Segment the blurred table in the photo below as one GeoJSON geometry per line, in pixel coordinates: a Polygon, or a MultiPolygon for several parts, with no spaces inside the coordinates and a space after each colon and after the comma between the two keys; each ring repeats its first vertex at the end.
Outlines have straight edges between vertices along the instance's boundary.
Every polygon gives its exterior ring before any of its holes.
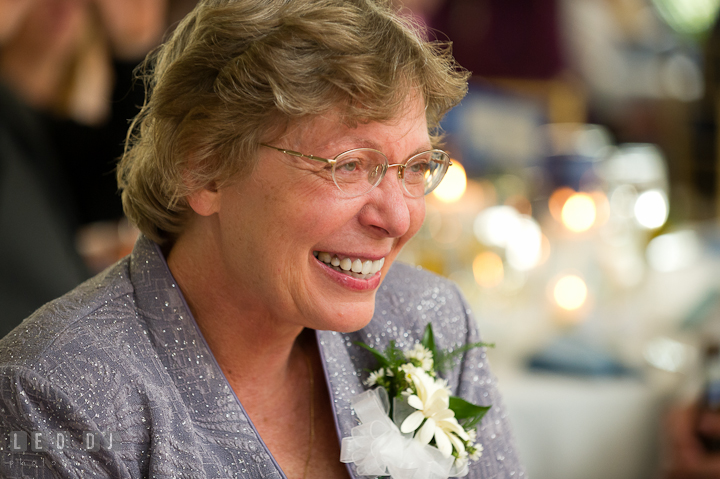
{"type": "Polygon", "coordinates": [[[499,384],[514,430],[521,459],[531,479],[640,479],[653,477],[657,470],[659,454],[660,418],[668,395],[667,388],[630,378],[578,378],[558,375],[506,370],[498,370],[499,384]]]}

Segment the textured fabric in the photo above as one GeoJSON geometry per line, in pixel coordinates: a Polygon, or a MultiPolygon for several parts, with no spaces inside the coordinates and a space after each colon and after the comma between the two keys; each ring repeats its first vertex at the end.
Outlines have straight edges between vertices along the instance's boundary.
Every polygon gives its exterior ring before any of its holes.
{"type": "MultiPolygon", "coordinates": [[[[263,443],[226,380],[199,331],[157,245],[141,237],[132,255],[67,295],[43,307],[0,342],[0,476],[4,478],[271,478],[285,477],[263,443]],[[88,451],[89,437],[106,439],[104,445],[88,451]],[[45,450],[31,451],[40,432],[45,450]],[[27,433],[27,450],[22,452],[23,436],[16,431],[27,433]],[[64,448],[56,441],[58,433],[64,434],[64,448]]],[[[349,405],[351,397],[363,391],[362,381],[374,364],[371,355],[352,343],[359,339],[382,349],[392,338],[403,348],[418,341],[427,322],[432,321],[439,347],[450,348],[479,338],[470,312],[454,285],[429,273],[398,264],[392,268],[378,292],[375,315],[369,326],[351,335],[319,330],[317,334],[340,440],[357,424],[349,405]]],[[[496,478],[523,477],[501,401],[482,349],[469,351],[447,377],[454,392],[473,402],[494,405],[479,427],[478,436],[485,450],[481,459],[471,465],[470,478],[496,478]]]]}

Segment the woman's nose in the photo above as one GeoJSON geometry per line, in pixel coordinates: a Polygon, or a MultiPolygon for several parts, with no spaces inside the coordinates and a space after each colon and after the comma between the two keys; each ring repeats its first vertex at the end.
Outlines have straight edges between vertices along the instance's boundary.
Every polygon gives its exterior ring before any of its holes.
{"type": "Polygon", "coordinates": [[[404,165],[390,165],[389,168],[400,166],[400,171],[396,174],[394,170],[389,169],[381,182],[368,195],[368,201],[361,210],[360,221],[365,226],[370,226],[379,231],[383,236],[394,237],[401,237],[408,231],[410,224],[410,210],[406,201],[418,201],[406,195],[402,183],[401,176],[404,165]]]}

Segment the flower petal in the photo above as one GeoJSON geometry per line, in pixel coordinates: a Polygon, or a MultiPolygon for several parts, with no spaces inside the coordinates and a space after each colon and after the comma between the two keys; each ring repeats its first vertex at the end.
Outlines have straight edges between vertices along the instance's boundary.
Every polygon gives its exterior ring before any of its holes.
{"type": "Polygon", "coordinates": [[[430,403],[437,400],[442,400],[445,404],[449,404],[449,394],[446,388],[441,384],[436,384],[437,388],[430,399],[430,403]]]}
{"type": "Polygon", "coordinates": [[[467,457],[463,458],[458,458],[456,459],[450,472],[450,477],[465,477],[468,473],[468,458],[467,457]]]}
{"type": "Polygon", "coordinates": [[[471,438],[469,436],[462,426],[461,427],[454,417],[453,418],[442,420],[442,427],[445,431],[452,432],[459,436],[462,439],[467,441],[471,438]]]}
{"type": "Polygon", "coordinates": [[[445,409],[441,411],[440,411],[433,415],[432,416],[436,421],[440,421],[449,419],[454,417],[455,412],[449,409],[445,409]]]}
{"type": "Polygon", "coordinates": [[[424,414],[420,411],[416,411],[409,415],[403,422],[400,428],[402,433],[408,433],[418,428],[424,419],[424,414]]]}
{"type": "Polygon", "coordinates": [[[416,435],[416,439],[422,444],[428,444],[438,429],[436,427],[436,423],[433,418],[428,418],[416,435]]]}
{"type": "Polygon", "coordinates": [[[423,410],[424,406],[423,403],[417,395],[410,395],[407,400],[408,404],[412,407],[419,410],[423,410]]]}
{"type": "Polygon", "coordinates": [[[429,417],[434,416],[448,408],[442,400],[436,400],[434,401],[426,403],[424,409],[425,414],[429,417]]]}
{"type": "Polygon", "coordinates": [[[445,457],[449,457],[452,453],[452,449],[453,447],[447,435],[439,428],[435,428],[434,436],[437,447],[443,455],[445,457]]]}
{"type": "Polygon", "coordinates": [[[418,374],[412,373],[414,374],[410,374],[410,378],[415,386],[417,396],[424,402],[426,401],[428,396],[428,392],[426,388],[424,383],[418,374]]]}
{"type": "Polygon", "coordinates": [[[448,433],[445,431],[452,445],[457,452],[461,454],[465,452],[465,448],[464,444],[456,435],[452,433],[448,433]]]}

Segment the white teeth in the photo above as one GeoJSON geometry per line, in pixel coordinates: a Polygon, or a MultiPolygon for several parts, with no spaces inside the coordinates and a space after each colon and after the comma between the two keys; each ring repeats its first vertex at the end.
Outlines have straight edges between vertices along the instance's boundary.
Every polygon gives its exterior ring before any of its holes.
{"type": "Polygon", "coordinates": [[[376,261],[373,261],[372,268],[370,272],[371,274],[375,274],[376,273],[381,269],[384,264],[384,258],[381,259],[376,261]]]}
{"type": "Polygon", "coordinates": [[[373,262],[369,260],[366,260],[362,265],[362,267],[361,274],[366,275],[370,273],[372,269],[373,262]]]}
{"type": "Polygon", "coordinates": [[[339,259],[336,255],[326,252],[313,252],[314,256],[326,264],[334,266],[337,270],[347,272],[354,277],[361,279],[367,279],[380,271],[384,264],[384,258],[375,261],[371,260],[352,259],[348,258],[339,259]]]}
{"type": "Polygon", "coordinates": [[[343,270],[345,271],[349,271],[351,269],[352,265],[352,261],[348,258],[344,258],[344,259],[340,261],[339,267],[343,270]]]}

